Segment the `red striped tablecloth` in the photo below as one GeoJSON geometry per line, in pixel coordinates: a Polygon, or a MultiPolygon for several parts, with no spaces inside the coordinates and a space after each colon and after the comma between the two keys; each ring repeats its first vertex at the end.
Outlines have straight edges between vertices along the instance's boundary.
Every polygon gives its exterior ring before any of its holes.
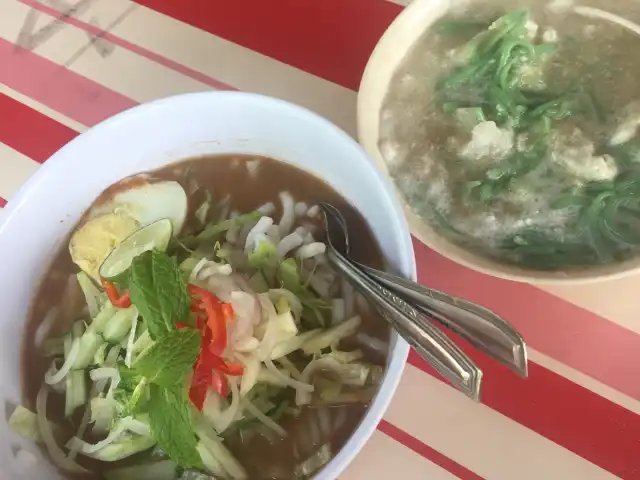
{"type": "MultiPolygon", "coordinates": [[[[130,106],[172,94],[210,89],[239,89],[275,96],[309,107],[354,134],[356,90],[367,58],[383,31],[403,7],[399,3],[377,0],[0,0],[0,206],[58,148],[88,127],[130,106]]],[[[614,478],[640,479],[640,326],[634,294],[640,279],[633,278],[585,287],[539,287],[496,280],[455,265],[415,242],[421,282],[484,304],[510,319],[524,335],[531,349],[531,377],[524,381],[472,351],[471,355],[486,373],[483,403],[475,404],[445,385],[424,362],[412,354],[394,402],[371,440],[341,480],[400,478],[404,480],[441,479],[571,479],[590,480],[614,478]]]]}

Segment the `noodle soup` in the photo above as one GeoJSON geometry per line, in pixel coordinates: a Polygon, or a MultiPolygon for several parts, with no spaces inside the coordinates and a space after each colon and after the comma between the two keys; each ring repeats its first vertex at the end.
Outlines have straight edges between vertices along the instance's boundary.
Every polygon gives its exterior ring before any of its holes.
{"type": "Polygon", "coordinates": [[[377,390],[385,366],[389,335],[387,325],[327,265],[317,201],[328,201],[340,208],[349,223],[355,259],[381,269],[383,259],[365,221],[344,198],[321,180],[292,166],[267,157],[235,155],[196,158],[120,181],[101,194],[74,229],[67,245],[53,261],[39,288],[26,331],[23,350],[24,406],[15,411],[9,423],[16,431],[43,443],[51,458],[68,478],[151,479],[239,478],[308,478],[332,458],[358,425],[377,390]]]}

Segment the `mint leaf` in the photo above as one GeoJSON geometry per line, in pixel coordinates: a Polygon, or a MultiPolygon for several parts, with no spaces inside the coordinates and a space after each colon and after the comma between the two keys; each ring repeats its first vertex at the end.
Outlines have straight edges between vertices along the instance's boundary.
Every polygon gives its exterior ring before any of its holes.
{"type": "Polygon", "coordinates": [[[124,406],[123,416],[127,416],[144,410],[145,405],[148,380],[143,376],[138,374],[132,369],[130,369],[123,365],[118,366],[121,379],[114,394],[115,399],[124,406]]]}
{"type": "Polygon", "coordinates": [[[181,382],[169,388],[165,388],[152,384],[150,388],[150,398],[148,406],[151,433],[160,448],[174,461],[182,468],[203,468],[202,460],[196,449],[197,445],[197,440],[193,430],[189,405],[184,384],[181,382]]]}
{"type": "Polygon", "coordinates": [[[145,405],[145,396],[148,382],[146,378],[142,377],[141,379],[134,389],[133,389],[129,398],[125,404],[125,415],[130,415],[139,412],[144,409],[145,405]]]}
{"type": "Polygon", "coordinates": [[[167,332],[175,330],[175,322],[183,322],[188,320],[190,308],[190,300],[185,281],[175,260],[164,253],[154,250],[144,252],[133,260],[130,270],[129,277],[130,282],[129,291],[132,302],[137,308],[147,327],[151,338],[155,340],[167,332]]]}
{"type": "Polygon", "coordinates": [[[142,376],[140,375],[134,370],[127,367],[123,364],[117,366],[120,376],[120,381],[118,385],[118,388],[132,393],[135,388],[142,379],[142,376]]]}
{"type": "Polygon", "coordinates": [[[165,387],[169,387],[177,383],[182,383],[185,377],[192,368],[200,350],[201,340],[200,334],[197,329],[188,328],[169,332],[158,340],[140,357],[135,361],[134,368],[137,373],[147,378],[150,382],[165,387]]]}

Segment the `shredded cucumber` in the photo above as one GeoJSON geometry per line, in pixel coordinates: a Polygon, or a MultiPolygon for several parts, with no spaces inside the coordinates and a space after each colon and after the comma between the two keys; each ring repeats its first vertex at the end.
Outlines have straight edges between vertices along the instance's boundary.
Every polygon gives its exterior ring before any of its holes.
{"type": "Polygon", "coordinates": [[[134,307],[128,307],[130,308],[118,310],[115,315],[111,318],[102,330],[101,334],[106,341],[110,343],[120,343],[127,335],[131,329],[133,317],[138,315],[137,309],[134,307]]]}
{"type": "Polygon", "coordinates": [[[101,335],[90,330],[87,330],[80,339],[80,350],[76,358],[73,368],[75,370],[87,368],[91,364],[92,364],[98,351],[105,342],[101,335]]]}
{"type": "Polygon", "coordinates": [[[322,331],[308,340],[302,348],[305,354],[310,355],[318,352],[337,343],[344,338],[355,333],[361,322],[361,318],[358,316],[354,316],[354,317],[328,329],[322,331]]]}
{"type": "MultiPolygon", "coordinates": [[[[86,375],[83,370],[72,370],[66,377],[65,406],[65,416],[68,417],[79,407],[83,405],[87,402],[87,392],[86,375]]],[[[73,326],[71,334],[65,339],[65,358],[69,355],[74,338],[80,342],[80,351],[82,348],[82,344],[81,340],[83,336],[83,331],[84,327],[82,322],[76,322],[73,326]]],[[[78,354],[73,365],[77,364],[80,354],[78,354]]]]}
{"type": "Polygon", "coordinates": [[[106,446],[95,452],[85,455],[92,458],[106,462],[115,462],[149,449],[155,445],[155,441],[151,437],[135,435],[136,436],[125,436],[121,439],[106,446]]]}
{"type": "Polygon", "coordinates": [[[109,302],[107,302],[90,324],[87,330],[96,333],[100,333],[105,327],[107,323],[111,318],[117,311],[116,307],[115,307],[109,302]]]}
{"type": "Polygon", "coordinates": [[[248,478],[248,474],[244,468],[232,454],[224,445],[220,438],[206,430],[201,426],[196,426],[196,432],[200,439],[201,443],[212,458],[216,460],[229,477],[234,480],[243,480],[248,478]]]}

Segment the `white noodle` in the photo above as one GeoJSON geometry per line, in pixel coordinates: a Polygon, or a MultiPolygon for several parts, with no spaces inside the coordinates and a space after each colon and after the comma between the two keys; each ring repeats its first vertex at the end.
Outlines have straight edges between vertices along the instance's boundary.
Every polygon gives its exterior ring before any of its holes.
{"type": "Polygon", "coordinates": [[[267,238],[270,240],[275,244],[279,243],[281,239],[279,228],[276,224],[270,226],[266,233],[267,238]]]}
{"type": "Polygon", "coordinates": [[[307,213],[307,216],[313,218],[319,217],[320,213],[320,207],[317,205],[313,205],[315,206],[310,207],[307,213]]]}
{"type": "Polygon", "coordinates": [[[269,202],[259,207],[257,210],[259,212],[263,215],[271,215],[275,213],[276,209],[275,205],[271,202],[269,202]]]}
{"type": "Polygon", "coordinates": [[[266,216],[260,218],[253,228],[248,232],[245,243],[244,248],[245,253],[255,250],[258,246],[260,242],[257,240],[261,239],[266,238],[265,234],[267,230],[273,223],[273,218],[266,216]]]}
{"type": "Polygon", "coordinates": [[[302,259],[306,259],[318,256],[324,254],[326,251],[326,245],[321,242],[313,242],[305,245],[299,248],[296,253],[296,256],[302,259]]]}
{"type": "Polygon", "coordinates": [[[249,233],[257,223],[257,219],[252,221],[249,221],[243,225],[240,229],[235,243],[238,247],[242,248],[245,244],[249,233]]]}
{"type": "Polygon", "coordinates": [[[296,203],[294,208],[295,216],[297,217],[301,217],[307,214],[308,208],[307,204],[303,202],[300,202],[296,203]]]}
{"type": "Polygon", "coordinates": [[[292,230],[295,219],[294,205],[294,201],[292,195],[287,191],[283,191],[285,192],[280,192],[279,197],[282,203],[283,212],[279,223],[279,227],[281,236],[285,236],[292,230]]]}
{"type": "Polygon", "coordinates": [[[296,230],[290,234],[284,237],[277,245],[277,252],[279,257],[283,258],[292,250],[302,245],[304,239],[296,230]]]}

